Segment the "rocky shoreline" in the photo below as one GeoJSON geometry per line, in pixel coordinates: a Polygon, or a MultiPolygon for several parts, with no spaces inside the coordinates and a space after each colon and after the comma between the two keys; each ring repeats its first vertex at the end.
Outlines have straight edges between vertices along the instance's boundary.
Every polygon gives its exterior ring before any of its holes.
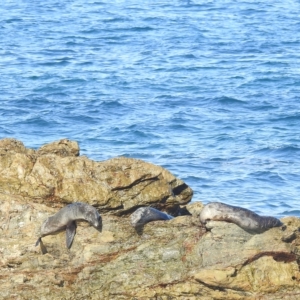
{"type": "Polygon", "coordinates": [[[300,232],[300,218],[288,217],[280,219],[287,226],[284,231],[280,228],[273,228],[261,234],[250,234],[234,224],[223,222],[210,222],[206,228],[200,223],[199,214],[203,206],[201,202],[190,202],[194,192],[182,181],[163,168],[140,160],[120,157],[102,162],[93,161],[79,154],[78,143],[66,139],[48,144],[37,150],[25,148],[23,143],[14,139],[2,139],[0,143],[0,250],[1,254],[0,299],[300,299],[300,232]],[[73,245],[69,251],[65,246],[65,233],[45,237],[44,242],[48,250],[48,254],[42,255],[39,247],[35,247],[41,224],[48,217],[64,206],[75,201],[85,202],[96,207],[102,216],[103,226],[101,234],[85,222],[79,222],[73,245]],[[129,216],[137,208],[149,205],[173,215],[174,219],[167,221],[157,221],[146,224],[138,234],[130,224],[129,216]]]}

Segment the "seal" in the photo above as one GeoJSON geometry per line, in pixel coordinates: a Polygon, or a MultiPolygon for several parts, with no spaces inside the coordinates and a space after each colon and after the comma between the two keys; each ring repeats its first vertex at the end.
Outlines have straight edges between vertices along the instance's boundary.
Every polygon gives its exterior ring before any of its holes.
{"type": "Polygon", "coordinates": [[[43,254],[47,252],[45,248],[42,243],[42,237],[60,232],[61,231],[66,230],[66,244],[69,250],[71,246],[76,232],[76,220],[83,220],[88,222],[95,228],[100,231],[102,230],[102,219],[95,207],[88,204],[79,202],[74,203],[70,204],[60,210],[54,215],[47,218],[41,226],[40,235],[35,245],[38,246],[40,242],[43,254]]]}
{"type": "Polygon", "coordinates": [[[205,205],[200,214],[200,221],[204,224],[208,221],[212,220],[217,221],[225,221],[229,222],[234,223],[242,228],[247,231],[252,232],[260,233],[274,227],[278,227],[284,224],[278,219],[274,217],[266,216],[261,216],[247,209],[235,206],[232,206],[224,203],[218,202],[212,202],[206,205],[205,205]]]}
{"type": "Polygon", "coordinates": [[[132,213],[130,217],[131,221],[131,225],[136,228],[140,227],[149,222],[159,220],[169,220],[173,219],[173,217],[152,207],[140,207],[133,213],[132,213]]]}

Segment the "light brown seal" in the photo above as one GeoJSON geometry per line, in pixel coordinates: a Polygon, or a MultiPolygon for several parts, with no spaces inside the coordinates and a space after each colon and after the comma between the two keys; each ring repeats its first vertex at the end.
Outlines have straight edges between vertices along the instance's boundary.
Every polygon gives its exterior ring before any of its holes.
{"type": "Polygon", "coordinates": [[[284,224],[279,220],[274,217],[266,216],[261,216],[247,209],[218,202],[212,202],[204,206],[204,207],[200,214],[200,221],[205,224],[206,222],[211,220],[218,221],[225,221],[229,222],[234,223],[242,228],[247,231],[258,233],[265,231],[273,227],[278,227],[284,224]]]}

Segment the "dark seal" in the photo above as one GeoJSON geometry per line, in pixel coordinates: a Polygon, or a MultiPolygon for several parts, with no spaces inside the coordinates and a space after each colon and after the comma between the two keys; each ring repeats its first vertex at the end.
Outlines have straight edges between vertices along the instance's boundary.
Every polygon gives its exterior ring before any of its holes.
{"type": "Polygon", "coordinates": [[[40,236],[36,243],[36,247],[41,242],[41,247],[43,254],[47,252],[42,242],[42,237],[60,232],[61,231],[66,230],[66,245],[69,250],[71,246],[76,232],[76,221],[81,220],[87,221],[95,228],[100,231],[102,230],[102,219],[95,207],[88,204],[79,202],[74,203],[70,204],[58,211],[55,215],[51,216],[45,220],[41,227],[40,236]]]}
{"type": "Polygon", "coordinates": [[[152,207],[142,207],[137,209],[134,213],[132,213],[130,217],[131,221],[131,225],[136,228],[144,225],[149,222],[159,220],[169,220],[173,219],[173,217],[152,207]]]}
{"type": "Polygon", "coordinates": [[[234,223],[242,228],[247,231],[251,232],[260,233],[274,227],[278,227],[284,224],[279,220],[274,217],[266,216],[261,216],[247,209],[235,206],[228,205],[220,202],[211,202],[204,207],[200,214],[200,221],[205,224],[206,222],[211,220],[218,221],[225,221],[229,222],[234,223]]]}

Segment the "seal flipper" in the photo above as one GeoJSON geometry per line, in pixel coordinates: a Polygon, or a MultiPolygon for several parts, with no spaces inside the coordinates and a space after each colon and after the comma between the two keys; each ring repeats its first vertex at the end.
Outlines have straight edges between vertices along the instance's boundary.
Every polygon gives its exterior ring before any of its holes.
{"type": "Polygon", "coordinates": [[[41,237],[39,237],[35,245],[36,246],[38,246],[39,245],[41,241],[41,237]]]}
{"type": "Polygon", "coordinates": [[[74,221],[72,222],[71,222],[67,225],[66,230],[66,240],[67,248],[70,249],[75,235],[76,233],[76,222],[74,221]]]}
{"type": "Polygon", "coordinates": [[[48,253],[48,252],[42,241],[42,239],[43,238],[39,237],[35,245],[36,246],[38,246],[40,243],[40,249],[41,247],[42,254],[44,254],[48,253]]]}
{"type": "Polygon", "coordinates": [[[40,237],[40,246],[42,253],[43,254],[49,253],[48,252],[46,248],[43,243],[42,239],[40,237]]]}

